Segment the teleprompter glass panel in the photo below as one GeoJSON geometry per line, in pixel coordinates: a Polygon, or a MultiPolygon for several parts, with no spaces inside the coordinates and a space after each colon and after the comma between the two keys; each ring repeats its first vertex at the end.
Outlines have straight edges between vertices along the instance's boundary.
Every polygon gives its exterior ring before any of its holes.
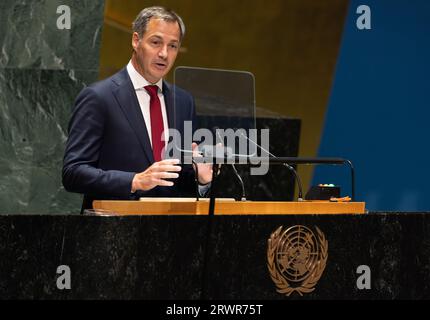
{"type": "Polygon", "coordinates": [[[200,148],[212,146],[219,144],[229,148],[223,150],[230,154],[248,156],[255,153],[255,147],[249,148],[249,132],[256,129],[255,108],[255,82],[253,74],[243,71],[213,69],[189,67],[177,67],[174,73],[174,121],[173,126],[184,134],[176,138],[175,146],[185,152],[190,150],[191,140],[199,143],[200,148]],[[182,122],[184,109],[183,103],[186,95],[183,90],[189,93],[193,98],[195,106],[196,118],[192,124],[192,130],[189,123],[182,122]]]}

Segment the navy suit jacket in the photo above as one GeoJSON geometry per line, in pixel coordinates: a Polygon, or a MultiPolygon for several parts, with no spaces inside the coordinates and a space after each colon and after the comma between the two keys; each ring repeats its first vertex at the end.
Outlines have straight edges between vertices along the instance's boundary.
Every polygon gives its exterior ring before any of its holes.
{"type": "MultiPolygon", "coordinates": [[[[84,193],[83,209],[92,207],[92,201],[96,199],[137,199],[142,196],[190,196],[195,188],[193,181],[194,173],[191,166],[183,166],[180,176],[173,187],[158,187],[146,192],[141,191],[131,194],[132,180],[135,174],[144,171],[154,162],[151,145],[145,123],[136,94],[126,69],[126,67],[113,76],[83,89],[77,97],[69,126],[69,134],[64,157],[62,175],[64,188],[69,192],[84,193]]],[[[184,121],[195,121],[194,99],[189,93],[179,88],[163,82],[163,90],[169,126],[178,130],[183,137],[184,121]]]]}

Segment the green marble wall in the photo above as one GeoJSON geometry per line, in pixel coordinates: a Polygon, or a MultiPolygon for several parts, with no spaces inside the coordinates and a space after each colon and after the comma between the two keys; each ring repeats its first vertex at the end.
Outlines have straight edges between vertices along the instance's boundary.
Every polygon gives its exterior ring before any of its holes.
{"type": "Polygon", "coordinates": [[[100,0],[95,1],[75,0],[64,1],[54,0],[25,1],[4,0],[0,2],[0,199],[0,213],[79,213],[81,197],[64,191],[61,181],[61,172],[64,147],[66,141],[68,123],[75,97],[84,86],[97,80],[98,75],[101,28],[103,21],[104,2],[100,0]],[[71,14],[71,29],[57,29],[57,8],[61,5],[69,5],[71,14]]]}

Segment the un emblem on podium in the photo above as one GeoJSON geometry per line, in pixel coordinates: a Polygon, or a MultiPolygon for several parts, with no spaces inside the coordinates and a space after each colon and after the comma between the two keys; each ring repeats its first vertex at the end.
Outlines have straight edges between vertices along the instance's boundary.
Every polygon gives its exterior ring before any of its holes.
{"type": "Polygon", "coordinates": [[[271,277],[277,288],[278,292],[289,296],[296,291],[302,296],[315,290],[315,286],[319,280],[325,268],[328,256],[328,243],[320,229],[316,227],[316,235],[312,230],[305,226],[301,225],[297,225],[284,230],[282,226],[272,233],[268,241],[267,260],[267,264],[271,277]]]}

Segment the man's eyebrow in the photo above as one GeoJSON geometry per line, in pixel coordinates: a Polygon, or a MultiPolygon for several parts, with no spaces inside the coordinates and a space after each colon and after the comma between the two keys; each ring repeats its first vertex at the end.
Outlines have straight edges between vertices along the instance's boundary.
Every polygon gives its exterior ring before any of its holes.
{"type": "MultiPolygon", "coordinates": [[[[152,35],[148,38],[151,39],[156,38],[156,39],[164,41],[162,40],[164,40],[163,37],[162,37],[159,35],[153,34],[155,35],[152,35]]],[[[176,39],[172,39],[174,40],[169,41],[169,43],[180,43],[180,41],[176,39]]]]}
{"type": "Polygon", "coordinates": [[[158,35],[151,35],[150,38],[156,38],[160,40],[162,40],[162,37],[158,35]]]}

